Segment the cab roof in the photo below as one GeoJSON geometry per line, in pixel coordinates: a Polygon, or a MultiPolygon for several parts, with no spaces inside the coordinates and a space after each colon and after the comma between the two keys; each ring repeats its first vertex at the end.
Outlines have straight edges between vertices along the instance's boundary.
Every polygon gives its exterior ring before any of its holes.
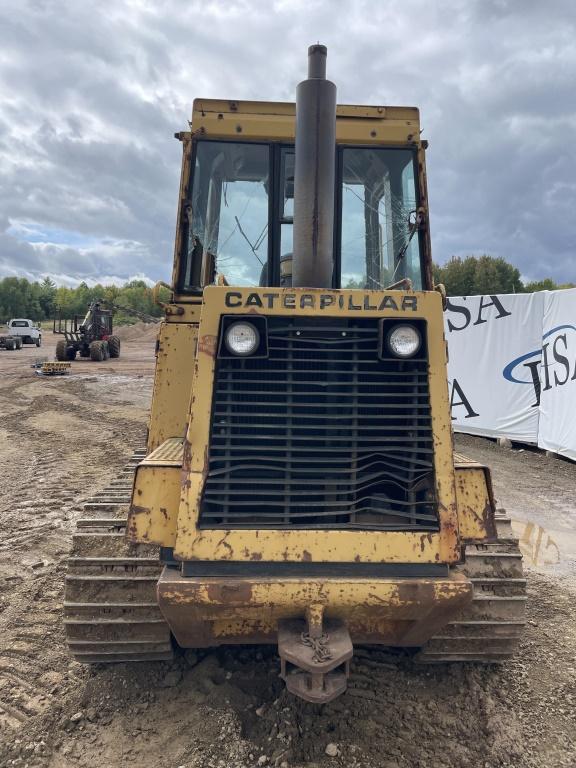
{"type": "MultiPolygon", "coordinates": [[[[295,104],[290,102],[235,101],[197,98],[193,104],[191,131],[193,135],[204,135],[211,138],[257,139],[275,141],[293,141],[295,132],[295,104]]],[[[338,143],[413,145],[420,142],[420,125],[418,108],[412,107],[337,105],[336,139],[338,143]]]]}

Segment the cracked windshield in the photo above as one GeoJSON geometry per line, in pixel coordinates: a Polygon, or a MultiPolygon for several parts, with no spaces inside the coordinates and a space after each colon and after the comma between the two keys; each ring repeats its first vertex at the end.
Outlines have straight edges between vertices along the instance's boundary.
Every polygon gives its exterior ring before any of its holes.
{"type": "Polygon", "coordinates": [[[343,149],[342,187],[341,286],[352,288],[382,289],[404,278],[411,278],[414,289],[420,289],[422,285],[418,238],[416,222],[417,208],[414,172],[414,154],[409,150],[353,148],[343,149]]]}
{"type": "Polygon", "coordinates": [[[268,245],[268,191],[269,149],[267,145],[242,143],[202,141],[198,143],[192,198],[192,226],[189,238],[189,251],[200,249],[203,259],[214,258],[216,272],[224,275],[230,285],[252,285],[266,284],[268,245]]]}
{"type": "MultiPolygon", "coordinates": [[[[404,278],[410,278],[416,290],[422,286],[416,219],[417,210],[414,171],[414,156],[411,150],[346,148],[342,152],[342,175],[341,286],[381,290],[404,278]]],[[[188,271],[201,260],[214,263],[216,272],[224,275],[230,285],[267,285],[269,190],[269,147],[264,144],[202,141],[198,145],[192,197],[188,271]]],[[[291,192],[286,200],[287,180],[293,178],[293,149],[282,151],[282,171],[284,191],[284,204],[281,216],[281,254],[290,253],[292,248],[291,192]]],[[[186,277],[186,285],[199,284],[189,273],[186,277]]]]}

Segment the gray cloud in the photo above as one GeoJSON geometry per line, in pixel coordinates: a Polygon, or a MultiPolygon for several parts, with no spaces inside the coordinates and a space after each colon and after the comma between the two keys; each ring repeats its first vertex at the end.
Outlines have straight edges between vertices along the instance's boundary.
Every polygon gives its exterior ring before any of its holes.
{"type": "Polygon", "coordinates": [[[129,0],[74,3],[70,0],[4,0],[0,14],[0,241],[0,274],[54,275],[68,282],[105,275],[120,281],[140,273],[154,280],[170,276],[181,146],[171,136],[186,127],[193,97],[290,99],[304,72],[306,46],[319,38],[329,46],[329,74],[338,85],[341,102],[418,104],[430,148],[428,161],[434,255],[439,262],[455,254],[487,252],[510,259],[526,277],[576,281],[574,210],[576,203],[576,160],[572,146],[576,117],[573,89],[576,78],[575,16],[571,0],[452,0],[442,3],[407,0],[386,3],[307,0],[192,2],[129,0]]]}

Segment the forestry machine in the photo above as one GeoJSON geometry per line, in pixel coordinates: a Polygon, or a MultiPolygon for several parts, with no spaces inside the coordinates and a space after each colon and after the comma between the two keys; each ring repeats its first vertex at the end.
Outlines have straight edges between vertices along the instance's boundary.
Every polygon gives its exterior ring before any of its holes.
{"type": "Polygon", "coordinates": [[[56,347],[56,360],[61,361],[75,360],[77,353],[82,357],[88,357],[95,362],[120,357],[121,342],[119,337],[113,334],[113,312],[119,310],[148,322],[159,322],[157,318],[129,307],[122,306],[102,299],[92,301],[85,316],[82,320],[76,315],[72,320],[59,318],[55,319],[53,325],[53,333],[65,336],[64,339],[58,341],[56,347]]]}

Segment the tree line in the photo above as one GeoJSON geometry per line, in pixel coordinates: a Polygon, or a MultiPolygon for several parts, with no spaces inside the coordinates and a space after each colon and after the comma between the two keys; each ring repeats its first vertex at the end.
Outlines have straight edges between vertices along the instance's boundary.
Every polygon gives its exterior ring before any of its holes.
{"type": "MultiPolygon", "coordinates": [[[[98,284],[90,288],[84,281],[74,288],[58,286],[48,277],[40,282],[31,282],[25,278],[7,277],[0,281],[0,323],[4,323],[13,317],[28,318],[37,321],[51,320],[56,317],[72,318],[76,315],[84,316],[92,300],[100,299],[127,307],[154,317],[162,317],[163,311],[153,300],[151,288],[142,280],[133,280],[121,286],[111,285],[105,286],[98,284]]],[[[120,311],[114,316],[117,323],[133,323],[137,319],[128,313],[120,311]]]]}
{"type": "MultiPolygon", "coordinates": [[[[90,288],[84,281],[74,288],[58,286],[48,277],[40,282],[30,282],[25,278],[7,277],[0,280],[0,324],[14,317],[26,317],[36,321],[51,320],[55,317],[71,318],[76,315],[83,316],[92,300],[101,299],[128,307],[158,318],[163,314],[162,310],[153,300],[151,288],[142,280],[133,280],[121,286],[98,284],[90,288]]],[[[481,256],[454,257],[443,265],[434,265],[434,278],[436,283],[444,283],[448,296],[459,296],[530,292],[575,287],[572,283],[557,284],[550,279],[523,283],[518,269],[501,258],[481,256]]],[[[123,312],[117,312],[116,323],[128,323],[136,321],[134,317],[123,312]]]]}
{"type": "Polygon", "coordinates": [[[434,265],[434,281],[445,285],[448,296],[457,296],[480,295],[511,293],[528,293],[545,290],[553,290],[576,287],[571,283],[557,284],[549,278],[539,281],[523,283],[518,269],[501,258],[497,258],[486,255],[481,256],[453,257],[443,265],[434,265]]]}

